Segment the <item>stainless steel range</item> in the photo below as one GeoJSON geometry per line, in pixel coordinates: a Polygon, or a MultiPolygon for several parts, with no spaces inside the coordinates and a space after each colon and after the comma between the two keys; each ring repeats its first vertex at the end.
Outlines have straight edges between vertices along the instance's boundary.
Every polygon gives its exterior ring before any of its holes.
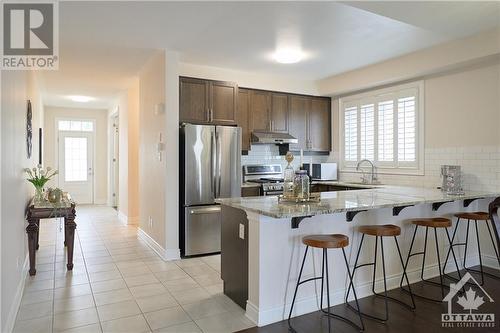
{"type": "Polygon", "coordinates": [[[257,183],[261,185],[260,190],[260,194],[264,196],[279,195],[283,193],[284,182],[282,177],[283,173],[281,165],[275,164],[277,165],[247,165],[243,166],[243,180],[246,182],[250,182],[257,183]]]}

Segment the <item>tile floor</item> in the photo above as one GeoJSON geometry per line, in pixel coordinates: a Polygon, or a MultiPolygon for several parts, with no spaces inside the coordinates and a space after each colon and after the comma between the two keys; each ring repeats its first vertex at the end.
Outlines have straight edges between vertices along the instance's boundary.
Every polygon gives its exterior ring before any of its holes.
{"type": "Polygon", "coordinates": [[[233,332],[254,326],[245,316],[243,310],[222,293],[222,281],[220,277],[220,255],[168,262],[164,262],[143,242],[137,238],[137,227],[120,224],[114,209],[98,206],[79,206],[77,210],[77,234],[75,240],[74,268],[71,273],[66,270],[66,259],[62,233],[57,220],[42,220],[40,235],[40,247],[37,253],[37,276],[26,278],[25,289],[13,332],[19,333],[72,332],[76,333],[111,332],[233,332]]]}

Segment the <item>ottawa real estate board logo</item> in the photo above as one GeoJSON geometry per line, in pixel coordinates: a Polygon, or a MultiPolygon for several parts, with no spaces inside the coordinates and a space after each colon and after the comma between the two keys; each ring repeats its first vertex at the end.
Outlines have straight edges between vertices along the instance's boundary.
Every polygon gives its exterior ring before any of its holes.
{"type": "Polygon", "coordinates": [[[3,70],[27,70],[31,69],[46,70],[54,70],[58,69],[58,43],[59,39],[58,28],[58,5],[57,1],[24,2],[14,1],[2,1],[1,8],[1,12],[2,22],[1,27],[2,31],[1,36],[1,59],[0,68],[3,70]]]}
{"type": "Polygon", "coordinates": [[[443,300],[448,303],[448,309],[447,313],[442,314],[442,328],[492,328],[496,327],[495,317],[495,313],[481,313],[479,308],[487,302],[495,302],[491,297],[468,271],[456,284],[450,284],[450,291],[443,300]],[[455,310],[461,310],[455,312],[453,306],[455,302],[458,305],[455,310]]]}

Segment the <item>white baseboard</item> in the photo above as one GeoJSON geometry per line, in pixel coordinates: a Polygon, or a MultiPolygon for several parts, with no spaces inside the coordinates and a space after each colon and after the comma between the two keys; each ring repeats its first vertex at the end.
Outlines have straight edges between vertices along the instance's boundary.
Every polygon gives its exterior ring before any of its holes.
{"type": "Polygon", "coordinates": [[[128,224],[128,219],[127,214],[126,216],[123,212],[119,211],[118,211],[117,215],[120,222],[125,223],[123,224],[128,224]]]}
{"type": "Polygon", "coordinates": [[[160,245],[148,234],[142,229],[139,226],[138,231],[138,237],[144,241],[148,246],[160,256],[162,260],[167,261],[175,260],[180,259],[180,250],[178,249],[165,249],[160,245]]]}
{"type": "Polygon", "coordinates": [[[23,278],[19,281],[14,299],[11,305],[4,329],[1,331],[9,333],[13,331],[17,314],[19,310],[21,304],[22,298],[24,291],[26,278],[29,268],[29,254],[27,253],[25,260],[23,264],[22,272],[21,273],[23,278]]]}
{"type": "MultiPolygon", "coordinates": [[[[286,304],[272,308],[263,310],[248,301],[246,305],[246,316],[259,327],[287,319],[291,304],[291,297],[286,304]]],[[[319,310],[320,300],[320,292],[316,295],[302,298],[297,298],[294,305],[293,317],[313,312],[319,310]]],[[[332,286],[337,290],[330,293],[330,301],[332,306],[344,303],[345,297],[347,290],[347,278],[346,285],[341,289],[337,289],[337,286],[332,286]]],[[[371,281],[355,284],[358,299],[364,298],[372,295],[372,288],[371,281]]],[[[388,290],[399,288],[401,277],[401,273],[388,276],[386,280],[388,290]]],[[[439,276],[438,264],[425,266],[424,275],[426,279],[439,276]]],[[[407,272],[410,283],[415,283],[420,281],[420,269],[417,268],[407,272]]],[[[498,264],[495,257],[482,255],[483,265],[498,268],[498,264]]],[[[467,259],[467,266],[472,266],[479,265],[479,255],[472,256],[467,259]]],[[[378,278],[375,283],[375,287],[378,291],[383,290],[383,278],[378,278]]],[[[461,270],[462,268],[463,258],[457,258],[461,270]]],[[[352,291],[351,291],[349,300],[354,300],[352,291]]],[[[326,303],[326,294],[324,300],[326,303]]]]}

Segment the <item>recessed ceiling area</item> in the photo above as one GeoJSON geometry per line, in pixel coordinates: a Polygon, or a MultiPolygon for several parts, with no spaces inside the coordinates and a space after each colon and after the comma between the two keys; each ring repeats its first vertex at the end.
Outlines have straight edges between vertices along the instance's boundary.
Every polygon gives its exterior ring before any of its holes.
{"type": "Polygon", "coordinates": [[[65,95],[84,95],[96,98],[84,106],[106,107],[119,92],[125,90],[149,57],[159,48],[179,52],[182,62],[288,77],[303,80],[316,80],[375,63],[445,42],[497,27],[500,21],[500,2],[269,2],[117,2],[88,2],[68,1],[59,3],[60,39],[60,70],[40,72],[44,100],[46,105],[75,106],[65,95]],[[278,63],[274,56],[279,49],[299,49],[304,55],[298,62],[286,64],[278,63]]]}

